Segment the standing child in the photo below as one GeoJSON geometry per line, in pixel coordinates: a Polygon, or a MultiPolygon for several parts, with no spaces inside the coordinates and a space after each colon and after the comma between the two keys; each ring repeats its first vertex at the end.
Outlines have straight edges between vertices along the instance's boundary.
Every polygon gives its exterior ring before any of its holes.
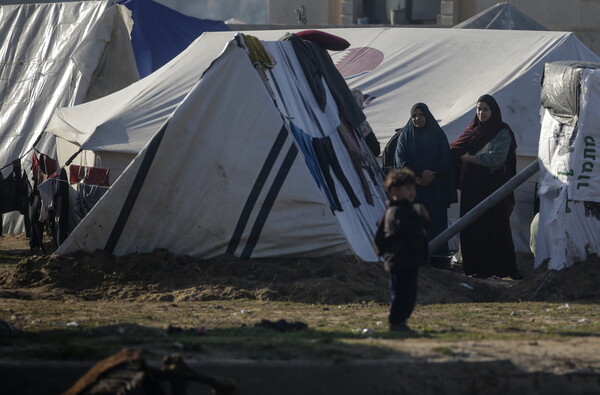
{"type": "Polygon", "coordinates": [[[384,216],[380,219],[375,240],[375,245],[378,255],[383,257],[385,261],[385,268],[389,273],[391,307],[388,319],[391,331],[410,331],[406,323],[414,308],[416,300],[418,268],[427,262],[428,252],[428,246],[425,234],[425,229],[429,221],[429,214],[423,205],[413,203],[416,193],[416,176],[409,168],[394,168],[388,174],[385,181],[385,186],[391,198],[384,216]]]}

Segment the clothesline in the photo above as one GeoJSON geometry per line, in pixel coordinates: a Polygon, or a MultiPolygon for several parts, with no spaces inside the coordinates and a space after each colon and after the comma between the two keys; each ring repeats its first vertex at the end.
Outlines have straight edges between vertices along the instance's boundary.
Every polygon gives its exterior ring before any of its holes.
{"type": "Polygon", "coordinates": [[[32,147],[21,156],[16,159],[11,161],[11,162],[4,166],[0,168],[0,171],[14,164],[15,161],[17,160],[21,161],[27,154],[33,150],[41,154],[35,147],[32,147]]]}

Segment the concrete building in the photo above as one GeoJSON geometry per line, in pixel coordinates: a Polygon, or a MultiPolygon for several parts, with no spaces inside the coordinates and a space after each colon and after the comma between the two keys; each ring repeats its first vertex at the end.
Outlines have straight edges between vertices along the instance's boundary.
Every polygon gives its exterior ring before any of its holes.
{"type": "MultiPolygon", "coordinates": [[[[380,25],[430,25],[442,27],[451,27],[473,16],[498,3],[498,0],[269,0],[269,25],[306,25],[311,26],[326,25],[330,26],[375,24],[380,25]]],[[[550,30],[561,31],[572,31],[592,50],[600,55],[600,0],[508,0],[509,4],[538,22],[550,30]]]]}
{"type": "Polygon", "coordinates": [[[303,24],[312,25],[332,25],[375,24],[381,25],[390,24],[435,24],[440,10],[440,0],[324,0],[269,0],[269,23],[277,25],[303,24]]]}
{"type": "MultiPolygon", "coordinates": [[[[550,30],[559,31],[570,31],[575,33],[582,42],[596,53],[600,55],[600,0],[508,0],[509,4],[538,22],[550,30]]],[[[475,15],[496,4],[498,0],[442,0],[440,17],[438,21],[441,26],[449,27],[461,22],[475,15]]]]}

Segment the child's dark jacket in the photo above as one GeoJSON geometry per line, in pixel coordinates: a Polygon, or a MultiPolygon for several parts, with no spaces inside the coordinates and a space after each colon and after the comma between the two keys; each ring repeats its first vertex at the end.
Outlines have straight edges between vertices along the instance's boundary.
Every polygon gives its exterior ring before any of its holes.
{"type": "Polygon", "coordinates": [[[394,272],[408,271],[413,270],[426,263],[428,255],[428,244],[425,235],[424,230],[428,223],[428,219],[422,214],[427,212],[422,205],[412,203],[406,200],[390,201],[384,216],[380,219],[374,242],[378,255],[384,257],[386,270],[394,272]]]}

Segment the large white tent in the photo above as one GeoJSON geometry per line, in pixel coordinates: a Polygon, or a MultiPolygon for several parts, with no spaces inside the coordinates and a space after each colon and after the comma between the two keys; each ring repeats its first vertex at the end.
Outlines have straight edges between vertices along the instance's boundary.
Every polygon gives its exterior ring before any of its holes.
{"type": "MultiPolygon", "coordinates": [[[[479,96],[486,93],[494,96],[500,105],[504,119],[513,129],[517,138],[518,170],[522,169],[536,158],[541,124],[540,113],[541,78],[545,63],[564,60],[598,61],[600,58],[579,41],[573,33],[563,32],[500,30],[379,28],[375,29],[343,31],[339,34],[351,43],[351,47],[344,52],[333,54],[339,68],[351,87],[358,88],[374,98],[364,110],[371,125],[382,144],[386,143],[397,128],[404,126],[408,119],[411,106],[418,101],[426,102],[452,143],[475,116],[475,102],[479,96]]],[[[534,213],[533,202],[537,175],[515,190],[516,206],[511,221],[516,250],[524,252],[529,251],[529,226],[534,213]]],[[[458,208],[455,204],[449,212],[450,222],[458,220],[458,208]]]]}
{"type": "MultiPolygon", "coordinates": [[[[516,133],[520,169],[536,158],[540,127],[540,84],[544,63],[565,60],[600,61],[599,57],[582,44],[573,33],[564,32],[418,28],[384,28],[330,29],[325,31],[344,38],[352,44],[347,50],[330,53],[338,68],[351,88],[358,88],[368,95],[364,111],[381,144],[385,145],[396,129],[408,122],[410,106],[419,101],[426,102],[451,141],[457,137],[474,116],[475,101],[481,94],[492,94],[499,102],[506,121],[516,133]]],[[[222,44],[232,33],[210,32],[203,35],[173,62],[137,84],[143,93],[139,97],[132,89],[119,92],[115,102],[132,101],[132,107],[112,106],[113,98],[70,109],[63,109],[56,114],[49,131],[98,154],[95,159],[80,157],[90,165],[124,168],[140,148],[156,131],[195,82],[207,63],[220,51],[222,44]],[[149,99],[145,105],[153,110],[139,112],[133,104],[146,95],[149,99]],[[177,78],[166,80],[163,74],[172,69],[178,69],[177,78]]],[[[516,189],[517,206],[511,222],[517,251],[528,251],[529,224],[533,215],[534,179],[516,189]]],[[[287,31],[253,31],[248,33],[265,40],[278,40],[287,31]]],[[[451,210],[450,219],[457,220],[457,210],[451,210]]]]}
{"type": "Polygon", "coordinates": [[[223,49],[223,43],[232,38],[232,32],[224,36],[214,39],[206,46],[206,36],[202,36],[186,50],[164,66],[148,76],[113,94],[88,103],[58,109],[46,127],[46,131],[59,137],[57,144],[57,152],[59,163],[65,163],[79,148],[85,151],[72,162],[82,165],[110,168],[111,183],[114,181],[148,142],[198,81],[206,70],[223,49]]]}
{"type": "MultiPolygon", "coordinates": [[[[263,42],[277,65],[260,72],[255,69],[244,45],[244,38],[237,36],[214,61],[199,61],[193,46],[152,75],[122,91],[82,106],[77,120],[82,123],[87,119],[94,126],[78,129],[91,135],[80,145],[100,151],[107,147],[126,154],[142,149],[112,186],[56,251],[60,254],[101,249],[116,255],[149,252],[162,247],[178,254],[207,257],[228,253],[247,258],[298,256],[323,256],[342,253],[353,254],[367,261],[378,260],[371,244],[377,221],[386,207],[380,169],[363,139],[354,137],[356,150],[349,149],[342,129],[338,107],[330,89],[326,85],[326,105],[322,111],[309,86],[291,41],[263,42]],[[310,146],[316,142],[330,141],[330,168],[316,162],[306,145],[310,146]],[[340,205],[333,208],[329,196],[336,190],[340,205]],[[336,175],[325,185],[320,180],[320,173],[326,180],[331,171],[336,175]],[[180,90],[183,84],[191,84],[187,90],[180,90]],[[169,87],[179,95],[163,91],[169,87]]],[[[72,126],[61,134],[55,118],[55,133],[76,142],[83,134],[72,126]]],[[[75,114],[74,108],[61,110],[60,115],[75,114]]],[[[354,104],[349,89],[344,88],[354,104]]]]}
{"type": "MultiPolygon", "coordinates": [[[[116,91],[137,80],[138,76],[130,40],[131,19],[126,7],[109,5],[113,2],[103,1],[83,1],[77,2],[11,5],[3,5],[0,9],[0,61],[2,65],[0,84],[2,107],[0,118],[0,167],[4,167],[3,173],[4,177],[12,171],[11,162],[22,158],[22,168],[27,169],[31,164],[31,149],[42,133],[54,110],[59,107],[70,106],[94,99],[116,91]]],[[[4,232],[23,232],[22,217],[12,214],[4,214],[4,232]]],[[[53,143],[47,140],[43,149],[53,155],[53,143]]]]}

